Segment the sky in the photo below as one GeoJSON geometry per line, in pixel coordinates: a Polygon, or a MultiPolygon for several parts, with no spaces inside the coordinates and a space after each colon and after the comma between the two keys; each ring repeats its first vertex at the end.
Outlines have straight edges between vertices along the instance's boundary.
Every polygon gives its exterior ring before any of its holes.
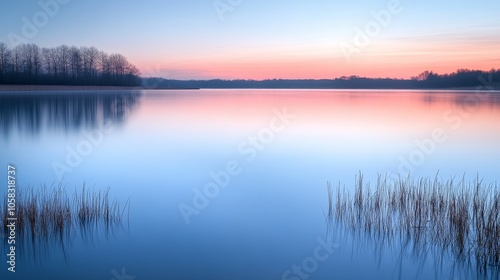
{"type": "Polygon", "coordinates": [[[0,0],[0,41],[14,46],[20,43],[34,43],[42,47],[52,47],[60,45],[93,46],[109,53],[121,53],[140,69],[143,76],[157,76],[172,79],[271,79],[275,78],[294,79],[326,79],[355,75],[369,77],[409,78],[427,70],[439,73],[449,73],[462,68],[486,70],[500,67],[500,1],[496,0],[344,0],[94,0],[0,0]]]}

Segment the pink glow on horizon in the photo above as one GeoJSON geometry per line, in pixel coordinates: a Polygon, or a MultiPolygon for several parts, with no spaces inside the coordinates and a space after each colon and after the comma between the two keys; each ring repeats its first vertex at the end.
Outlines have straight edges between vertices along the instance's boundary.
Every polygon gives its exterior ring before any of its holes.
{"type": "Polygon", "coordinates": [[[499,63],[483,63],[470,61],[470,62],[460,64],[450,61],[429,67],[422,63],[415,63],[415,65],[409,65],[402,63],[387,63],[381,66],[376,63],[366,63],[364,67],[358,68],[351,66],[340,68],[320,63],[306,63],[292,62],[276,64],[277,63],[259,64],[225,64],[213,65],[205,67],[180,68],[162,67],[148,69],[157,69],[159,70],[148,71],[142,70],[149,67],[141,67],[142,76],[156,76],[171,79],[251,79],[255,80],[274,79],[330,79],[354,75],[372,78],[395,78],[406,79],[416,76],[426,70],[433,71],[440,74],[451,73],[462,68],[487,71],[493,68],[498,69],[499,63]]]}
{"type": "Polygon", "coordinates": [[[256,80],[271,79],[329,79],[354,75],[373,78],[400,78],[407,79],[417,75],[426,70],[433,71],[440,74],[451,73],[459,69],[487,70],[500,68],[500,55],[497,51],[500,47],[500,42],[480,42],[476,43],[466,42],[447,42],[443,40],[436,40],[428,43],[423,40],[392,40],[381,42],[375,42],[358,53],[352,55],[349,62],[339,50],[332,47],[331,51],[322,47],[315,54],[314,49],[301,49],[258,51],[237,52],[220,54],[202,54],[178,57],[165,57],[161,59],[153,58],[142,55],[134,61],[141,61],[135,64],[141,69],[143,76],[156,76],[174,79],[252,79],[256,80]]]}

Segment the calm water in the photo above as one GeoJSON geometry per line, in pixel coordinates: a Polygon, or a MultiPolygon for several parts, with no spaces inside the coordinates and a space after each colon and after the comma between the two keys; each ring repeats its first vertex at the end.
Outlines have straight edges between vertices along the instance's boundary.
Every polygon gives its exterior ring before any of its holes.
{"type": "MultiPolygon", "coordinates": [[[[323,212],[327,209],[327,181],[352,187],[357,172],[363,172],[366,180],[375,181],[378,174],[405,175],[410,171],[416,176],[461,177],[473,178],[478,174],[487,182],[499,181],[500,137],[500,92],[406,91],[231,90],[203,90],[195,91],[88,92],[66,93],[0,93],[0,167],[15,164],[18,170],[18,185],[39,187],[62,181],[70,192],[84,184],[97,190],[111,188],[110,194],[123,204],[130,198],[130,213],[121,229],[84,238],[77,231],[66,243],[42,249],[35,247],[19,255],[15,274],[7,272],[6,255],[1,253],[1,279],[118,279],[137,279],[315,279],[464,279],[468,277],[448,259],[435,266],[433,257],[423,260],[392,247],[377,248],[376,242],[343,235],[340,229],[326,225],[323,212]]],[[[5,183],[7,174],[6,170],[0,177],[5,183]]]]}

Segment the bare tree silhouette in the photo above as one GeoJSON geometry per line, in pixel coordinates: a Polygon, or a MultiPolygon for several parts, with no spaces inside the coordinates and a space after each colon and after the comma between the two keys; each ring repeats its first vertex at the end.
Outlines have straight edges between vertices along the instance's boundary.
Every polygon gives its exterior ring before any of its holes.
{"type": "Polygon", "coordinates": [[[98,50],[94,47],[80,47],[63,45],[53,48],[41,48],[34,44],[23,44],[11,49],[4,43],[0,43],[0,84],[42,85],[92,85],[115,86],[137,86],[141,84],[140,72],[135,66],[128,62],[127,58],[120,54],[108,54],[98,50]]]}

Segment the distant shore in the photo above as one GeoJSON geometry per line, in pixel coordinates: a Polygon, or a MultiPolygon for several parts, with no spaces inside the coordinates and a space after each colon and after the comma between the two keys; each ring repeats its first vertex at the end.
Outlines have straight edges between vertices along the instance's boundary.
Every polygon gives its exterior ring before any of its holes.
{"type": "MultiPolygon", "coordinates": [[[[198,90],[201,88],[191,87],[136,87],[114,86],[80,86],[58,85],[0,85],[0,92],[18,92],[41,91],[120,91],[143,90],[198,90]]],[[[352,88],[313,88],[315,87],[307,88],[261,88],[243,87],[239,88],[235,87],[236,88],[205,88],[208,89],[291,89],[312,90],[316,89],[327,90],[417,90],[415,91],[422,90],[424,91],[429,90],[436,90],[440,91],[445,90],[472,91],[478,90],[478,87],[466,87],[444,88],[387,88],[389,89],[381,88],[358,88],[360,89],[352,88]]],[[[500,90],[500,86],[493,86],[488,88],[484,87],[479,89],[484,91],[493,90],[497,91],[500,90]]]]}
{"type": "MultiPolygon", "coordinates": [[[[56,85],[0,85],[0,92],[21,91],[119,91],[142,90],[147,90],[151,88],[138,87],[108,86],[78,86],[56,85]]],[[[163,90],[197,90],[200,88],[157,88],[163,90]]]]}

